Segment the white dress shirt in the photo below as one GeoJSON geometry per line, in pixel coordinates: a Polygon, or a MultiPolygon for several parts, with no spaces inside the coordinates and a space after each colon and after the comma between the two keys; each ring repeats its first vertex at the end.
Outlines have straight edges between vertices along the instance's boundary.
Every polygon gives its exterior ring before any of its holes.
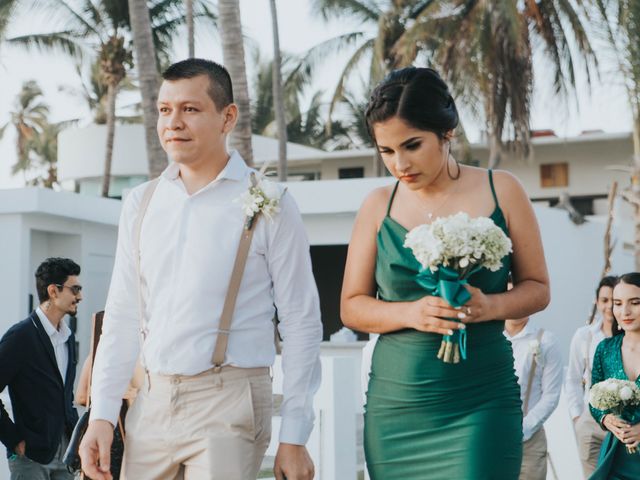
{"type": "Polygon", "coordinates": [[[572,419],[580,416],[588,405],[589,401],[589,390],[591,386],[591,374],[594,356],[597,345],[605,338],[602,328],[603,320],[599,315],[591,325],[586,325],[579,328],[575,333],[571,341],[569,362],[564,387],[568,403],[569,412],[572,419]]]}
{"type": "MultiPolygon", "coordinates": [[[[563,366],[562,357],[555,335],[545,329],[539,347],[539,358],[532,383],[528,408],[528,412],[524,412],[523,427],[523,441],[529,440],[543,425],[557,407],[561,391],[563,366]]],[[[539,328],[528,323],[521,331],[512,337],[505,331],[505,335],[512,345],[514,356],[514,365],[521,392],[521,399],[523,406],[527,395],[528,382],[535,349],[532,343],[537,340],[539,328]]]]}
{"type": "MultiPolygon", "coordinates": [[[[251,171],[237,152],[233,152],[228,163],[215,180],[194,194],[188,194],[180,177],[178,164],[172,164],[164,171],[145,216],[140,243],[143,292],[148,331],[144,345],[143,357],[149,371],[159,374],[195,375],[211,368],[217,329],[245,218],[238,197],[248,190],[251,171]]],[[[311,267],[308,242],[299,212],[291,195],[285,193],[280,202],[280,211],[271,219],[260,217],[255,230],[234,312],[225,364],[246,368],[271,366],[275,358],[273,319],[277,309],[280,333],[283,339],[282,365],[284,377],[280,442],[305,444],[313,427],[313,397],[320,384],[319,346],[322,338],[318,293],[311,267]]],[[[106,419],[115,424],[122,397],[130,380],[139,351],[138,284],[134,259],[133,230],[145,184],[132,190],[123,203],[114,269],[106,305],[103,332],[97,353],[93,377],[91,419],[106,419]]]]}
{"type": "Polygon", "coordinates": [[[63,384],[65,383],[68,364],[68,347],[66,343],[71,335],[71,331],[64,320],[64,319],[61,320],[57,330],[43,311],[38,306],[36,313],[52,344],[58,369],[62,378],[63,384]]]}

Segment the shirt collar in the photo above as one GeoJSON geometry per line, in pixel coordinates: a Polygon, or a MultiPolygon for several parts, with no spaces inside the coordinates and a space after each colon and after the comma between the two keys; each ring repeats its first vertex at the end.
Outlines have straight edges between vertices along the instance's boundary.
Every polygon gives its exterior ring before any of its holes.
{"type": "Polygon", "coordinates": [[[594,334],[601,330],[603,322],[602,316],[598,313],[597,313],[594,318],[593,322],[588,326],[590,331],[594,334]]]}
{"type": "MultiPolygon", "coordinates": [[[[246,163],[237,150],[231,151],[229,160],[223,169],[214,180],[215,181],[225,179],[237,181],[243,180],[246,176],[249,169],[246,163]]],[[[165,180],[173,181],[179,178],[180,171],[179,166],[176,162],[171,162],[161,175],[165,180]]]]}
{"type": "Polygon", "coordinates": [[[538,327],[533,326],[529,320],[522,330],[512,337],[508,333],[506,330],[504,332],[505,336],[512,341],[520,339],[532,334],[536,334],[538,327]]]}
{"type": "Polygon", "coordinates": [[[36,308],[36,313],[45,331],[50,338],[52,338],[57,335],[60,336],[63,343],[66,342],[71,334],[71,331],[64,320],[64,319],[61,320],[59,326],[59,330],[56,329],[43,311],[42,311],[40,307],[36,308]]]}

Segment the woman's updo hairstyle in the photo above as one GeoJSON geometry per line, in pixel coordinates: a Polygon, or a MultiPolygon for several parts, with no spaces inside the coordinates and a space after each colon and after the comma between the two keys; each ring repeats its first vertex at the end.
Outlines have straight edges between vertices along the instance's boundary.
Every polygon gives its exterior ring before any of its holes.
{"type": "Polygon", "coordinates": [[[428,68],[407,67],[392,72],[373,90],[365,114],[367,125],[371,138],[375,141],[373,125],[397,116],[414,128],[435,133],[443,141],[447,132],[454,129],[458,124],[459,120],[457,108],[446,84],[435,70],[428,68]]]}

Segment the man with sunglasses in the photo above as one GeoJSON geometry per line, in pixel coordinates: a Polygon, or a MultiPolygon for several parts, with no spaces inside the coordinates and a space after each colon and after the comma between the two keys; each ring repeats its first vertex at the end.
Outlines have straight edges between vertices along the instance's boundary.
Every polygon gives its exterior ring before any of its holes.
{"type": "Polygon", "coordinates": [[[80,267],[68,258],[48,258],[35,270],[36,286],[40,304],[27,318],[10,328],[0,340],[0,392],[8,385],[14,418],[12,420],[0,401],[0,441],[6,446],[11,479],[48,480],[71,480],[74,476],[68,472],[61,460],[78,416],[73,404],[73,389],[77,362],[74,336],[64,320],[65,315],[76,315],[78,303],[82,300],[82,287],[79,282],[80,267]]]}

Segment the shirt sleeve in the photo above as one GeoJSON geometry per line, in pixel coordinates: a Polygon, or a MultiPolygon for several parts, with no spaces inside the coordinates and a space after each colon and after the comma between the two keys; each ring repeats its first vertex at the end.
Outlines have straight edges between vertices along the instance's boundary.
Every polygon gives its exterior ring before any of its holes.
{"type": "MultiPolygon", "coordinates": [[[[602,341],[597,346],[593,361],[591,385],[595,385],[595,384],[605,380],[605,376],[603,364],[603,357],[605,353],[605,346],[606,342],[602,341]]],[[[600,410],[589,404],[591,414],[598,424],[602,426],[601,422],[603,417],[610,411],[606,410],[600,410]]]]}
{"type": "Polygon", "coordinates": [[[91,395],[91,420],[103,419],[116,424],[124,394],[131,379],[139,352],[139,310],[138,283],[133,245],[133,230],[142,191],[139,187],[131,192],[124,202],[119,224],[118,237],[114,266],[106,304],[102,331],[93,369],[91,395]]]}
{"type": "Polygon", "coordinates": [[[267,259],[269,271],[273,282],[274,300],[279,321],[279,331],[282,338],[283,400],[281,411],[282,420],[279,439],[281,443],[305,445],[310,435],[314,421],[313,398],[320,385],[321,373],[319,354],[322,337],[322,327],[318,294],[312,270],[309,245],[300,214],[291,195],[285,193],[280,202],[281,209],[268,227],[268,246],[267,259]]]}
{"type": "Polygon", "coordinates": [[[589,352],[586,352],[587,347],[584,329],[579,329],[574,335],[571,342],[570,349],[569,363],[564,384],[564,388],[567,398],[569,413],[572,419],[580,416],[584,409],[584,396],[585,392],[584,377],[587,366],[589,352]],[[585,351],[588,356],[585,358],[585,351]]]}
{"type": "Polygon", "coordinates": [[[558,404],[561,392],[563,367],[562,356],[555,337],[549,332],[544,332],[544,341],[540,343],[543,351],[543,360],[541,376],[541,395],[538,401],[523,419],[523,440],[525,441],[531,438],[532,435],[540,429],[556,408],[558,404]]]}

